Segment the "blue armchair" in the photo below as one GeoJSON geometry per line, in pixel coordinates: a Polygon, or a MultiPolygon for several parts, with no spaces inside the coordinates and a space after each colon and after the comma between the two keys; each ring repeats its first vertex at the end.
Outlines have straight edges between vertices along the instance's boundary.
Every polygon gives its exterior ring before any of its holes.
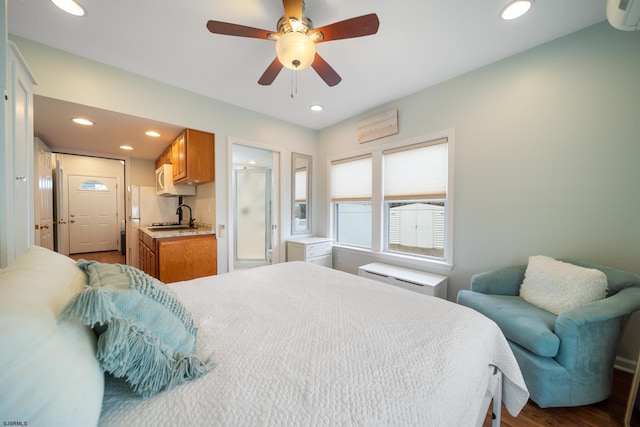
{"type": "Polygon", "coordinates": [[[532,400],[542,407],[562,407],[586,405],[607,399],[612,389],[613,368],[619,342],[630,315],[640,308],[640,276],[635,274],[591,263],[567,260],[562,260],[579,266],[597,269],[606,274],[608,283],[607,298],[556,315],[533,305],[518,296],[527,265],[513,266],[474,275],[471,280],[470,290],[463,290],[458,293],[457,302],[474,309],[495,321],[504,333],[519,364],[532,400]]]}

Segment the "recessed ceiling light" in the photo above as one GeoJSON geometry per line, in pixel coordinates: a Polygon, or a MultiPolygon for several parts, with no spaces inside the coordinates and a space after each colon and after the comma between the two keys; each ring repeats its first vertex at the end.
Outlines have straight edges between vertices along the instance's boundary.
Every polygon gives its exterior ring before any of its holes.
{"type": "Polygon", "coordinates": [[[530,9],[532,5],[534,0],[514,0],[507,4],[502,10],[500,15],[502,19],[507,20],[512,20],[520,17],[526,13],[530,9]]]}
{"type": "Polygon", "coordinates": [[[125,145],[121,145],[123,146],[118,147],[124,150],[133,150],[133,147],[125,145]]]}
{"type": "Polygon", "coordinates": [[[85,12],[83,8],[77,3],[73,0],[51,0],[57,7],[70,14],[76,16],[84,16],[85,12]]]}
{"type": "Polygon", "coordinates": [[[86,126],[91,126],[95,123],[88,119],[77,117],[78,118],[73,118],[72,120],[74,123],[86,126]]]}
{"type": "Polygon", "coordinates": [[[252,165],[255,165],[257,162],[254,160],[250,160],[248,163],[252,165]]]}
{"type": "Polygon", "coordinates": [[[318,104],[315,104],[310,106],[310,109],[315,112],[318,112],[323,110],[323,106],[318,104]]]}
{"type": "Polygon", "coordinates": [[[159,137],[161,136],[160,133],[159,133],[155,131],[148,131],[144,133],[147,134],[145,135],[152,137],[159,137]]]}

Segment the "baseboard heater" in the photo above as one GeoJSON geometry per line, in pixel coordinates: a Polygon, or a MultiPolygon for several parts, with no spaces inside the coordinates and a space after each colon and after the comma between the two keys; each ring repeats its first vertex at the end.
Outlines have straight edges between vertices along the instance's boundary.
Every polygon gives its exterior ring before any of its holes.
{"type": "Polygon", "coordinates": [[[445,299],[447,298],[447,276],[443,276],[412,269],[376,262],[358,267],[358,272],[359,276],[366,277],[384,283],[404,288],[412,291],[445,299]]]}

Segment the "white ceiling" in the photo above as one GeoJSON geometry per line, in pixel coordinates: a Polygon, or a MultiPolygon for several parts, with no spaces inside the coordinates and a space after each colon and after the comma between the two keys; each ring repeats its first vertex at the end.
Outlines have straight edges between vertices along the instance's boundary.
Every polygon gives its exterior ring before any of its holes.
{"type": "MultiPolygon", "coordinates": [[[[380,26],[378,34],[360,38],[327,42],[317,45],[318,52],[342,76],[342,82],[333,88],[328,87],[311,68],[298,72],[297,94],[291,99],[291,71],[284,69],[271,86],[260,86],[256,82],[275,57],[275,44],[269,41],[212,34],[205,27],[209,18],[273,31],[284,11],[280,0],[189,0],[179,1],[157,0],[78,0],[87,13],[81,18],[65,14],[48,1],[8,0],[8,27],[10,33],[213,98],[313,129],[321,129],[385,103],[432,86],[477,68],[604,20],[606,0],[537,0],[529,13],[519,20],[507,22],[497,16],[508,0],[398,0],[306,0],[305,15],[311,18],[315,27],[374,12],[379,16],[380,26]],[[316,103],[323,105],[325,110],[317,114],[309,110],[309,106],[316,103]]],[[[57,103],[46,99],[35,102],[36,134],[47,135],[47,142],[63,140],[56,136],[62,127],[41,118],[48,115],[57,103]]],[[[52,145],[70,144],[74,137],[67,135],[64,141],[52,145]]],[[[113,138],[103,144],[122,145],[113,138]]],[[[134,156],[151,158],[158,155],[138,155],[134,156]]]]}

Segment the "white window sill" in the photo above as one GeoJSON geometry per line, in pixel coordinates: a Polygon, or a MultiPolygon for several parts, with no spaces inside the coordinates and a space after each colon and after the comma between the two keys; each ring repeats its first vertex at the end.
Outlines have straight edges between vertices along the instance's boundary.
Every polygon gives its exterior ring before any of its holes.
{"type": "Polygon", "coordinates": [[[368,255],[372,258],[372,262],[400,263],[409,267],[415,267],[419,269],[430,268],[445,271],[451,271],[455,265],[442,260],[438,260],[429,258],[386,252],[375,252],[367,248],[362,248],[334,243],[333,247],[341,250],[355,252],[368,255]]]}

